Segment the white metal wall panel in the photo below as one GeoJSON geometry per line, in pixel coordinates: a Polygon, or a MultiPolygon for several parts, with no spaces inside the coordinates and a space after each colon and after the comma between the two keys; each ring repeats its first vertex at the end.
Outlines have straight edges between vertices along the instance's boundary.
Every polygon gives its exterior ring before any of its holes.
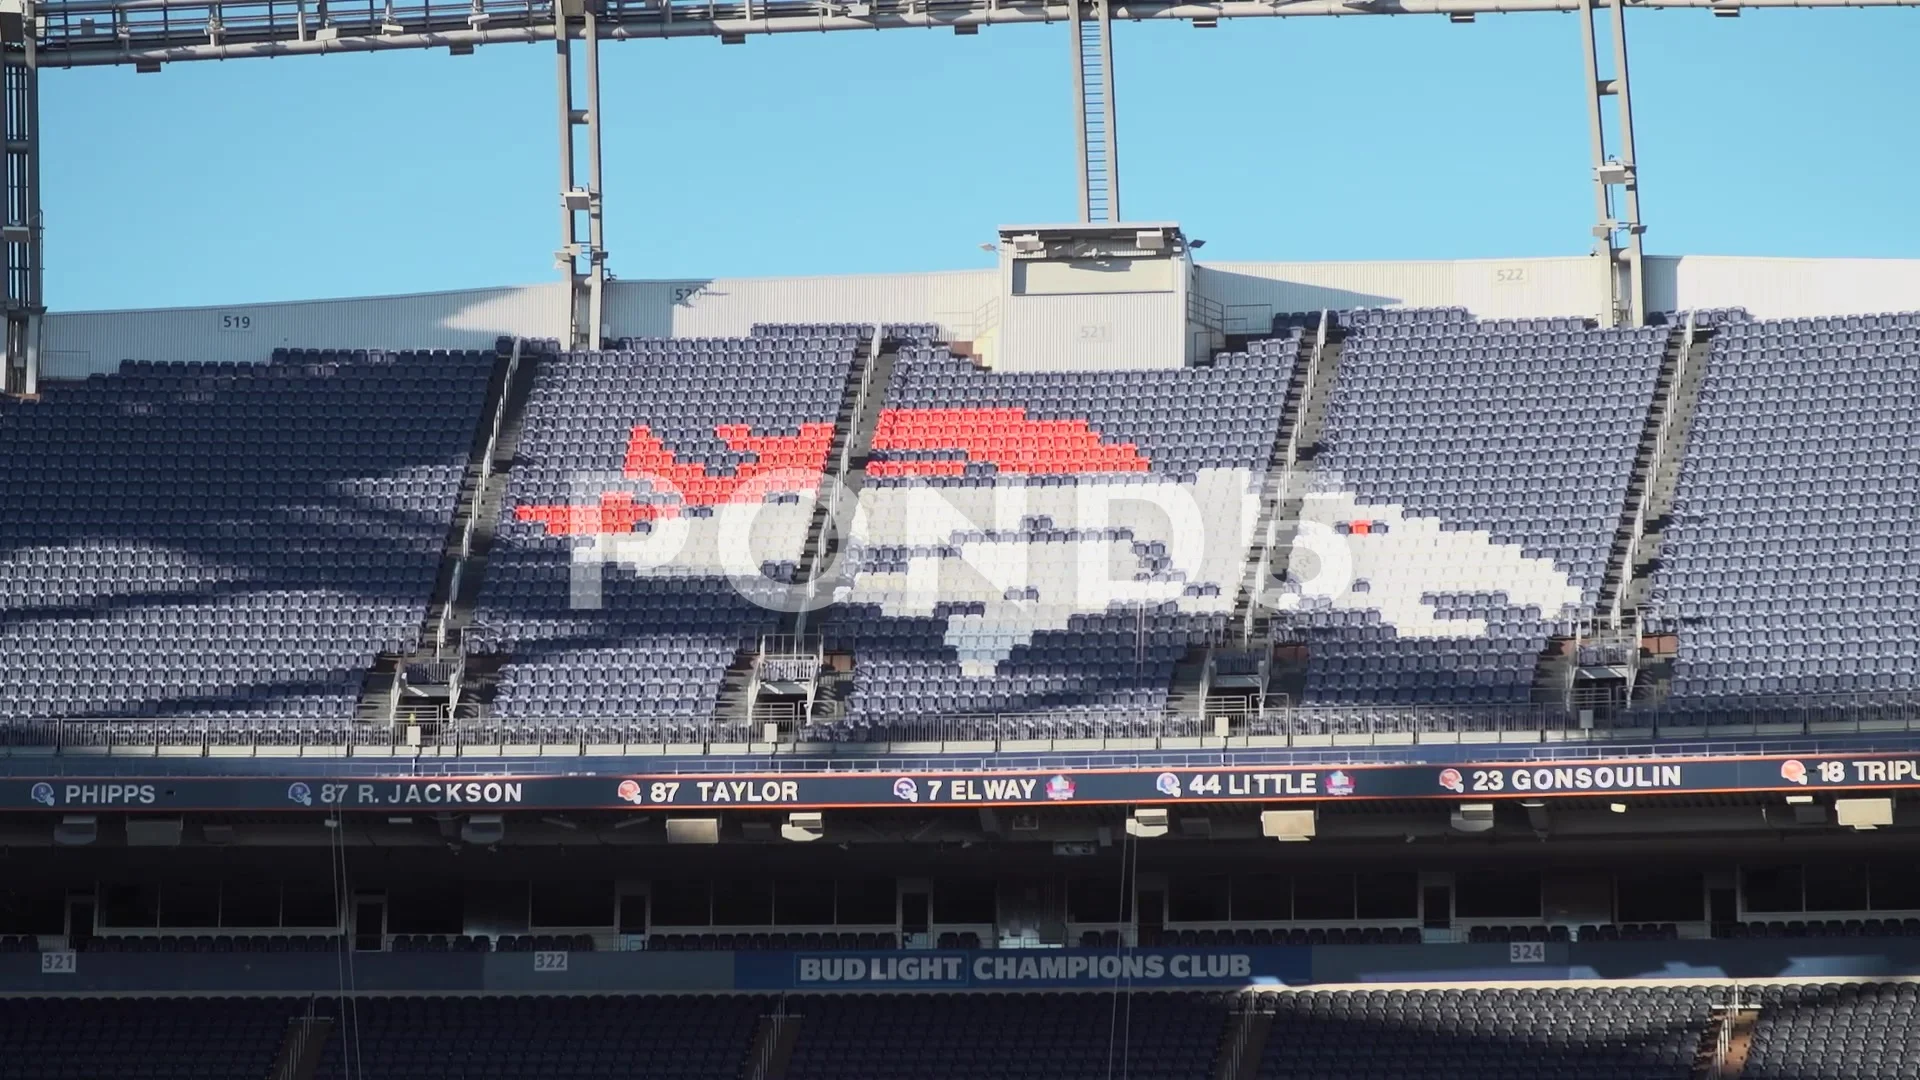
{"type": "Polygon", "coordinates": [[[1677,269],[1680,258],[1668,256],[1644,256],[1643,260],[1644,282],[1648,310],[1652,312],[1668,312],[1681,310],[1677,295],[1677,269]]]}
{"type": "Polygon", "coordinates": [[[1598,318],[1610,305],[1606,259],[1590,256],[1501,260],[1463,260],[1453,264],[1455,280],[1452,303],[1466,308],[1479,318],[1505,318],[1539,316],[1571,316],[1598,318]]]}
{"type": "Polygon", "coordinates": [[[1524,259],[1355,263],[1208,263],[1197,268],[1196,285],[1202,295],[1224,307],[1232,329],[1252,328],[1263,310],[1272,313],[1370,307],[1429,307],[1464,306],[1482,318],[1528,315],[1596,315],[1605,307],[1603,267],[1587,256],[1524,259]]]}
{"type": "Polygon", "coordinates": [[[1010,300],[991,361],[997,371],[1131,370],[1185,366],[1187,355],[1186,312],[1177,294],[1026,296],[1010,300]]]}
{"type": "Polygon", "coordinates": [[[914,274],[621,282],[610,284],[607,311],[613,337],[745,335],[757,322],[832,323],[932,322],[963,338],[991,319],[1000,287],[998,269],[914,274]]]}
{"type": "Polygon", "coordinates": [[[1684,309],[1743,307],[1759,318],[1779,318],[1920,310],[1920,260],[1866,259],[1812,259],[1690,256],[1679,258],[1673,272],[1675,302],[1671,306],[1684,309]]]}
{"type": "Polygon", "coordinates": [[[1367,307],[1404,306],[1444,306],[1454,303],[1455,276],[1452,262],[1424,262],[1374,263],[1224,262],[1196,266],[1195,287],[1199,293],[1224,307],[1230,319],[1243,312],[1251,319],[1263,307],[1269,314],[1367,307]]]}
{"type": "Polygon", "coordinates": [[[121,360],[257,362],[267,360],[276,347],[312,347],[444,349],[491,348],[499,334],[560,338],[565,320],[564,284],[542,285],[388,297],[192,308],[49,314],[42,323],[43,375],[53,378],[70,378],[117,370],[121,360]]]}

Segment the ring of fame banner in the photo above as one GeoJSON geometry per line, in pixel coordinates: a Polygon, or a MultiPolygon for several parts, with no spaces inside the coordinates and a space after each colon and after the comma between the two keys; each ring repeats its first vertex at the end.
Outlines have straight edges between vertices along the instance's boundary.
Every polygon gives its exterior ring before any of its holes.
{"type": "Polygon", "coordinates": [[[399,771],[386,777],[224,776],[119,777],[31,776],[0,779],[0,810],[384,811],[399,807],[570,809],[691,808],[714,810],[1169,804],[1179,802],[1285,802],[1380,799],[1483,799],[1678,794],[1888,790],[1920,787],[1920,755],[1838,754],[1832,755],[1666,758],[1537,762],[1020,771],[827,772],[783,775],[646,774],[418,776],[399,771]]]}

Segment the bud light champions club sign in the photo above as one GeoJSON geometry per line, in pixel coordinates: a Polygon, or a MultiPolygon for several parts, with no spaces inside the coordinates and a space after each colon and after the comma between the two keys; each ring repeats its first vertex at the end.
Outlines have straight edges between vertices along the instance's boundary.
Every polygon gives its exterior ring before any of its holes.
{"type": "Polygon", "coordinates": [[[186,775],[163,777],[16,777],[0,779],[0,811],[130,810],[385,811],[397,808],[498,809],[619,809],[661,807],[719,810],[1167,804],[1178,802],[1280,802],[1385,799],[1485,799],[1559,796],[1888,790],[1920,787],[1920,755],[1847,754],[1835,755],[1627,759],[1597,759],[1575,763],[1383,764],[1155,769],[923,771],[746,775],[579,773],[544,775],[353,777],[186,775]]]}
{"type": "Polygon", "coordinates": [[[1147,986],[1167,987],[1302,982],[1308,978],[1311,952],[1306,948],[1266,947],[1222,950],[1113,950],[1050,949],[952,952],[741,953],[735,957],[735,982],[740,989],[861,990],[1147,986]]]}

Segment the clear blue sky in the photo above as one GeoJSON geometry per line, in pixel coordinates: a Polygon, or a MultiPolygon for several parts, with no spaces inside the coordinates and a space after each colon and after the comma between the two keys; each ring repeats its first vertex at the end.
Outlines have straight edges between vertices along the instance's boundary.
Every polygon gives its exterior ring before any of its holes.
{"type": "MultiPolygon", "coordinates": [[[[118,68],[47,72],[42,79],[48,298],[53,310],[180,305],[404,292],[554,280],[558,225],[552,45],[486,46],[467,58],[436,52],[171,65],[155,76],[118,68]]],[[[1585,252],[1591,215],[1577,22],[1572,15],[1522,14],[1455,26],[1435,17],[1249,20],[1202,31],[1179,24],[1124,24],[1116,33],[1125,216],[1180,221],[1215,259],[1465,258],[1585,252]]],[[[1015,25],[964,38],[933,31],[775,36],[733,47],[693,40],[607,44],[603,51],[609,265],[625,279],[928,270],[986,265],[977,247],[1000,224],[1076,215],[1065,28],[1015,25]]],[[[1657,253],[1920,257],[1919,9],[1750,12],[1737,20],[1691,11],[1629,13],[1648,248],[1657,253]]]]}

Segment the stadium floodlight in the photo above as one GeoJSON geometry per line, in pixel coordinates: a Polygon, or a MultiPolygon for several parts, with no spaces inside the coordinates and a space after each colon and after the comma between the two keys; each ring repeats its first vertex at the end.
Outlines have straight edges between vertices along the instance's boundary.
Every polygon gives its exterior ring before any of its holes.
{"type": "Polygon", "coordinates": [[[1126,830],[1128,834],[1141,838],[1150,838],[1164,836],[1169,830],[1169,817],[1166,808],[1136,808],[1126,822],[1126,830]]]}
{"type": "Polygon", "coordinates": [[[1261,815],[1261,829],[1264,836],[1283,842],[1304,842],[1312,839],[1317,834],[1317,812],[1312,809],[1300,810],[1277,810],[1263,811],[1261,815]]]}
{"type": "Polygon", "coordinates": [[[56,845],[63,846],[85,846],[94,842],[97,837],[97,817],[93,815],[66,815],[54,828],[53,838],[56,845]]]}
{"type": "Polygon", "coordinates": [[[1616,814],[1625,814],[1628,809],[1627,804],[1620,802],[1613,802],[1609,804],[1609,811],[1616,814]]]}
{"type": "Polygon", "coordinates": [[[488,846],[499,843],[504,837],[505,829],[504,816],[499,814],[475,814],[468,816],[461,826],[460,833],[462,840],[469,844],[488,846]]]}
{"type": "Polygon", "coordinates": [[[1526,812],[1531,826],[1537,835],[1544,839],[1550,830],[1550,821],[1547,805],[1544,800],[1525,800],[1520,803],[1526,812]]]}
{"type": "Polygon", "coordinates": [[[1893,801],[1890,797],[1873,798],[1836,799],[1834,805],[1838,824],[1860,831],[1872,830],[1882,826],[1891,826],[1893,822],[1893,801]]]}
{"type": "Polygon", "coordinates": [[[1494,826],[1494,805],[1490,803],[1463,803],[1454,809],[1450,816],[1451,827],[1457,831],[1468,833],[1478,833],[1490,831],[1494,826]]]}
{"type": "Polygon", "coordinates": [[[129,847],[176,847],[180,845],[183,833],[183,819],[177,817],[160,819],[138,818],[126,821],[126,838],[129,847]]]}
{"type": "Polygon", "coordinates": [[[692,844],[713,845],[719,843],[719,817],[680,817],[667,819],[666,834],[668,844],[692,844]]]}
{"type": "Polygon", "coordinates": [[[1466,11],[1468,12],[1451,12],[1448,17],[1450,22],[1454,24],[1471,24],[1476,21],[1474,12],[1466,11]]]}
{"type": "Polygon", "coordinates": [[[316,41],[337,41],[340,37],[339,26],[328,24],[317,29],[314,36],[316,41]]]}
{"type": "Polygon", "coordinates": [[[824,834],[824,826],[823,815],[818,812],[795,812],[790,814],[780,830],[781,836],[788,840],[798,842],[808,842],[821,839],[824,834]]]}
{"type": "Polygon", "coordinates": [[[1794,822],[1799,825],[1816,826],[1829,824],[1828,807],[1815,803],[1811,795],[1796,797],[1804,801],[1796,802],[1792,796],[1788,800],[1792,807],[1794,822]]]}

